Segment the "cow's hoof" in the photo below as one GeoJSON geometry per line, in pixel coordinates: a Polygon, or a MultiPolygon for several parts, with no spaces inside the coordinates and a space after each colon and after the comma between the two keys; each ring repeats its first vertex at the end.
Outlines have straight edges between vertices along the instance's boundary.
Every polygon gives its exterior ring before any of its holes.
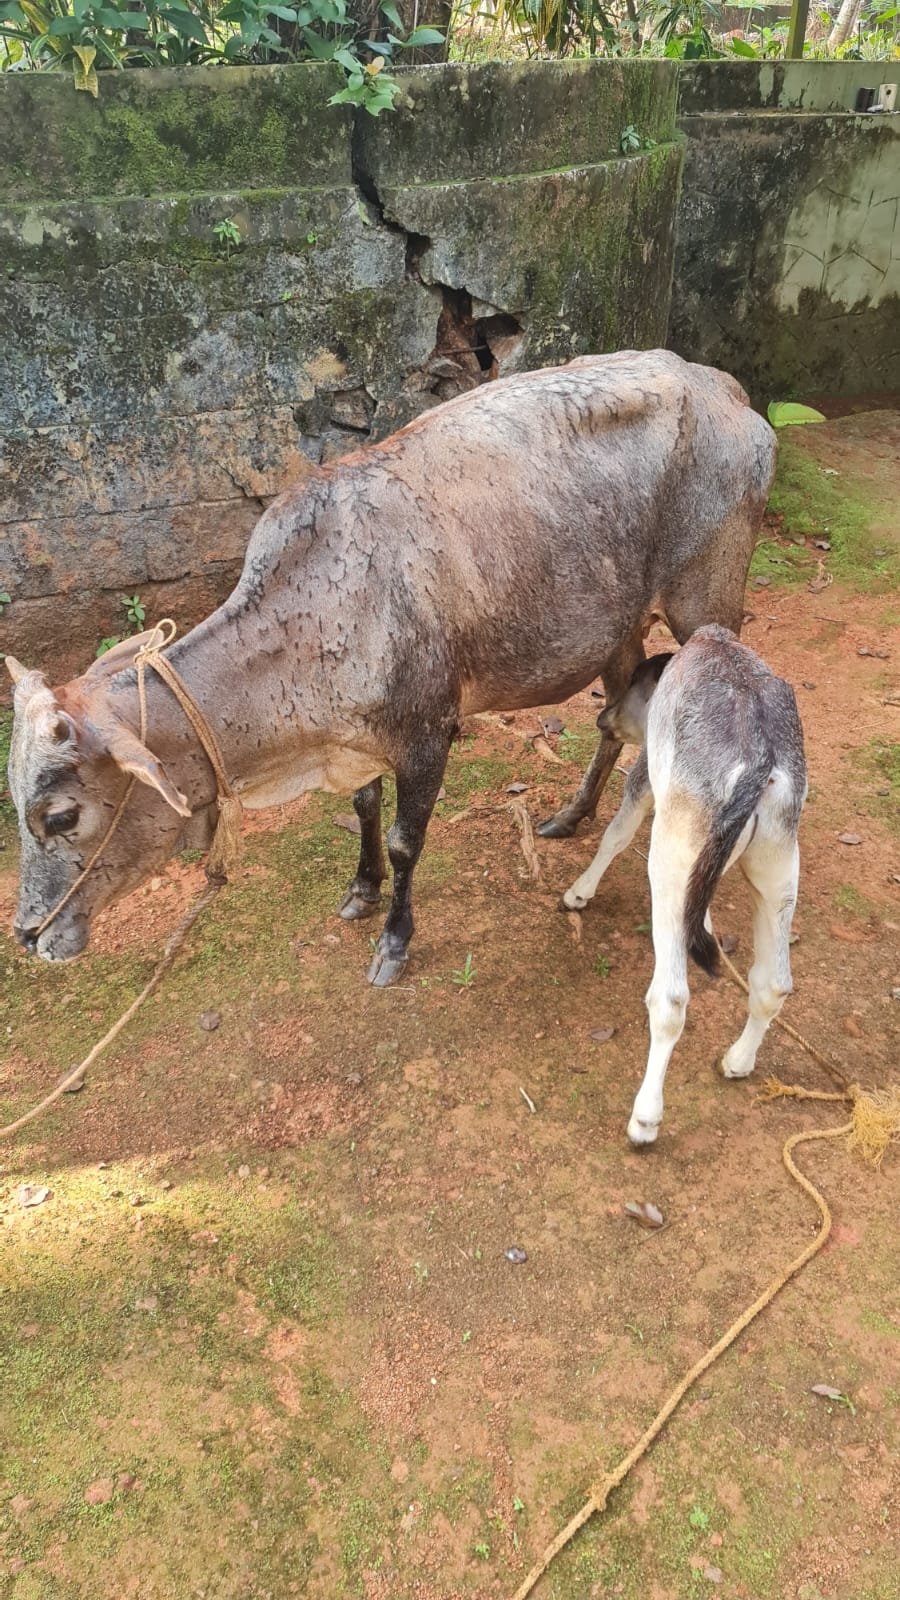
{"type": "Polygon", "coordinates": [[[386,987],[392,984],[405,970],[408,958],[405,954],[398,959],[376,951],[367,975],[368,982],[376,987],[386,987]]]}
{"type": "Polygon", "coordinates": [[[380,895],[373,899],[367,898],[351,888],[346,893],[338,909],[338,913],[342,919],[350,921],[364,919],[373,915],[379,910],[381,902],[380,895]]]}
{"type": "Polygon", "coordinates": [[[564,811],[558,813],[538,824],[537,832],[542,838],[559,839],[571,838],[575,835],[580,819],[572,819],[564,811]]]}

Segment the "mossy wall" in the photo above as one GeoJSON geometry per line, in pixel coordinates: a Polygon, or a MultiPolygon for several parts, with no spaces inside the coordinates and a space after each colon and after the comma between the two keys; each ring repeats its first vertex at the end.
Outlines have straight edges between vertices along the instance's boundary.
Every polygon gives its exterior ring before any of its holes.
{"type": "Polygon", "coordinates": [[[88,660],[100,638],[123,627],[122,595],[140,592],[150,615],[173,612],[185,626],[215,604],[234,583],[251,528],[268,500],[324,460],[388,432],[422,410],[491,376],[596,350],[665,343],[682,150],[676,131],[677,70],[671,63],[580,62],[423,68],[404,74],[400,109],[377,121],[326,105],[339,80],[326,66],[101,73],[99,99],[77,93],[62,75],[0,76],[0,326],[0,589],[13,597],[0,614],[0,647],[62,673],[88,660]],[[619,138],[631,123],[645,147],[623,157],[619,138]],[[215,233],[225,220],[241,235],[236,246],[215,233]]]}
{"type": "Polygon", "coordinates": [[[728,368],[744,383],[755,400],[900,391],[900,115],[855,114],[857,89],[900,80],[897,63],[747,62],[685,64],[680,78],[680,125],[687,139],[670,330],[672,347],[691,358],[728,368]]]}
{"type": "Polygon", "coordinates": [[[140,592],[151,616],[173,612],[187,626],[233,586],[250,531],[268,499],[327,460],[488,378],[593,351],[670,343],[688,357],[733,370],[760,403],[774,396],[900,389],[900,138],[898,118],[853,115],[856,90],[892,72],[869,64],[701,62],[581,61],[426,67],[405,73],[398,111],[377,120],[326,104],[339,80],[329,66],[102,73],[97,101],[54,74],[0,75],[0,326],[0,593],[0,646],[60,673],[85,663],[99,639],[123,627],[122,595],[140,592]],[[642,148],[623,157],[620,135],[634,127],[642,148]],[[237,230],[237,244],[215,232],[224,221],[237,230]]]}

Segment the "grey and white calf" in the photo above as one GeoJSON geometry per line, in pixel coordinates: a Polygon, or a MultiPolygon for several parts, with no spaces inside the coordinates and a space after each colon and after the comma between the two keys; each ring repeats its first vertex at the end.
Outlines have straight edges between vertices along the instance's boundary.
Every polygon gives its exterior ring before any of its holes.
{"type": "Polygon", "coordinates": [[[718,948],[711,929],[709,905],[719,877],[737,860],[752,892],[754,959],[749,975],[749,1014],[743,1033],[723,1057],[722,1070],[730,1078],[751,1074],[761,1041],[791,988],[789,937],[799,874],[798,825],[807,790],[802,730],[793,690],[726,629],[709,625],[696,631],[677,654],[658,656],[639,665],[624,696],[601,713],[598,724],[615,739],[643,745],[629,776],[619,812],[607,829],[593,862],[562,897],[568,910],[584,909],[613,859],[628,846],[649,809],[655,808],[649,859],[655,968],[647,996],[651,1041],[646,1073],[634,1104],[627,1135],[635,1145],[654,1142],[663,1116],[663,1087],[670,1058],[683,1029],[688,1000],[687,955],[714,977],[719,972],[718,948]]]}

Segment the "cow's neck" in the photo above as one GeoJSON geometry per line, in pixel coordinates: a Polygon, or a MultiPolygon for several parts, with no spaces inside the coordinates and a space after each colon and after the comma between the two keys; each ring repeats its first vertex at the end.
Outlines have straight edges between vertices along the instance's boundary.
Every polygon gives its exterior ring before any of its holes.
{"type": "MultiPolygon", "coordinates": [[[[248,809],[285,802],[314,787],[347,794],[384,770],[384,763],[368,738],[345,724],[337,712],[320,673],[313,668],[302,673],[280,630],[270,630],[260,615],[230,601],[169,649],[167,655],[216,738],[230,782],[248,809]]],[[[184,712],[154,672],[147,673],[148,744],[168,766],[194,808],[214,799],[213,774],[184,712]]]]}

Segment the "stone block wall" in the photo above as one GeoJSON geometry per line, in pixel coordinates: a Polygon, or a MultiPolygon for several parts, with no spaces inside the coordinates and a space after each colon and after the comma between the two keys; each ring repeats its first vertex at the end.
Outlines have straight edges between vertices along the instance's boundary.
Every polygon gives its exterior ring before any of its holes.
{"type": "Polygon", "coordinates": [[[0,613],[0,647],[59,674],[85,666],[101,637],[121,630],[124,594],[140,593],[150,617],[172,613],[186,627],[223,598],[234,583],[251,529],[266,502],[319,463],[393,430],[429,406],[499,374],[591,351],[665,343],[681,157],[675,126],[677,73],[671,62],[580,62],[424,68],[405,75],[401,109],[376,121],[326,104],[338,81],[325,66],[103,73],[96,102],[56,75],[0,76],[0,115],[5,147],[0,179],[0,575],[13,603],[0,613]],[[619,140],[626,125],[637,127],[645,148],[625,158],[619,140]],[[221,222],[234,224],[240,243],[221,238],[221,222]]]}

